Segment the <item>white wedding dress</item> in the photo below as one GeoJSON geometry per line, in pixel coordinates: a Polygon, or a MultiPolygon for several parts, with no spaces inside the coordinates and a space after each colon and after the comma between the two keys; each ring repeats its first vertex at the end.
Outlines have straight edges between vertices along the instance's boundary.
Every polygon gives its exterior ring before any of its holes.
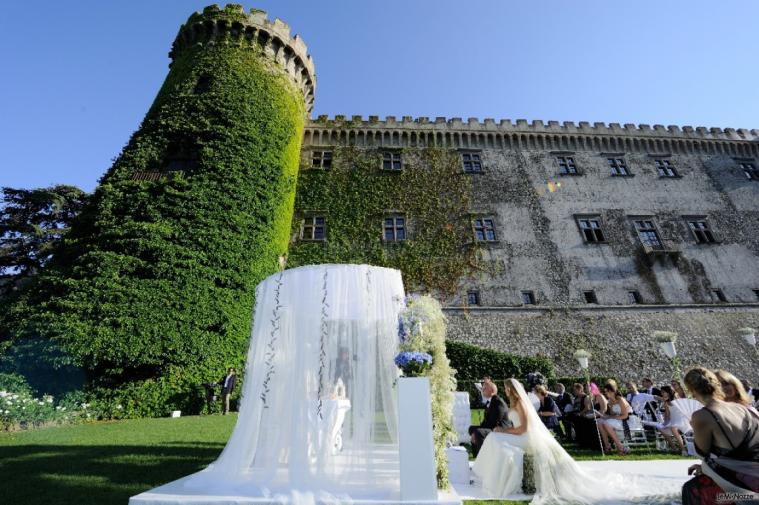
{"type": "MultiPolygon", "coordinates": [[[[487,436],[472,469],[481,482],[483,489],[494,499],[502,499],[521,492],[523,458],[526,453],[532,456],[534,480],[536,492],[532,501],[532,505],[543,504],[571,505],[584,504],[617,504],[636,503],[645,504],[670,503],[680,496],[682,480],[642,478],[607,473],[594,474],[586,473],[555,439],[539,418],[521,384],[516,379],[508,379],[509,384],[516,392],[525,408],[527,429],[522,435],[492,432],[487,436]]],[[[520,427],[520,417],[515,409],[508,412],[509,419],[516,427],[520,427]]]]}

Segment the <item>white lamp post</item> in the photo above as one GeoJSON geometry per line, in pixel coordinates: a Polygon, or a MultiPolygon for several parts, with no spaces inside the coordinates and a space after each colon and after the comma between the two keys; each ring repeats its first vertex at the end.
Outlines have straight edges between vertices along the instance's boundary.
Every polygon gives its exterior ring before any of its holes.
{"type": "Polygon", "coordinates": [[[661,351],[672,361],[674,369],[675,375],[678,381],[682,381],[681,376],[679,359],[677,355],[677,350],[675,346],[675,342],[678,336],[677,333],[668,331],[653,331],[653,337],[658,343],[661,351]]]}

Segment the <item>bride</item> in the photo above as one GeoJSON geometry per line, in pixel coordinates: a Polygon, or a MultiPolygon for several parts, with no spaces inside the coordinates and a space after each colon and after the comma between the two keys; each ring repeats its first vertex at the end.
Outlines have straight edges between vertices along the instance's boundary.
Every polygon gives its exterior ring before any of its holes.
{"type": "Polygon", "coordinates": [[[651,477],[640,483],[628,478],[626,482],[621,475],[605,474],[602,480],[585,472],[561,446],[540,420],[521,383],[512,378],[505,381],[505,391],[510,407],[508,417],[512,424],[511,428],[499,428],[487,436],[472,469],[481,482],[483,490],[494,498],[504,498],[510,495],[521,493],[523,461],[525,454],[532,458],[535,489],[535,495],[532,504],[575,504],[641,502],[641,498],[646,497],[644,503],[668,502],[680,493],[680,483],[656,483],[651,477]]]}

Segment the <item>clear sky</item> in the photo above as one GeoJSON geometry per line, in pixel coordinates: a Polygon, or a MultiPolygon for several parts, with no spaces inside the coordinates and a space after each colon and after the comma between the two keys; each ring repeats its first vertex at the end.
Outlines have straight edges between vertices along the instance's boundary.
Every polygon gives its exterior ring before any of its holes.
{"type": "MultiPolygon", "coordinates": [[[[314,114],[378,115],[547,120],[759,128],[759,56],[757,52],[758,0],[513,1],[501,0],[258,0],[243,5],[268,10],[270,18],[279,17],[303,36],[315,61],[318,83],[314,114]]],[[[192,11],[201,9],[209,0],[78,0],[66,2],[12,0],[4,3],[0,15],[0,45],[3,49],[0,84],[0,186],[35,187],[67,182],[91,191],[142,120],[168,71],[168,52],[176,32],[192,11]]]]}

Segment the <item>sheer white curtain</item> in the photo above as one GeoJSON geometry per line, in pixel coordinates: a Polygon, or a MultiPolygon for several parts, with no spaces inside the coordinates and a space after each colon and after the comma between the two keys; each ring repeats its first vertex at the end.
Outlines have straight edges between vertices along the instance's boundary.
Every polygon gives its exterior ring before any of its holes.
{"type": "Polygon", "coordinates": [[[397,417],[394,388],[398,373],[393,361],[398,346],[398,315],[403,306],[404,292],[400,271],[363,265],[318,265],[287,270],[269,277],[257,287],[253,326],[238,420],[233,433],[220,457],[205,470],[184,481],[184,489],[218,494],[269,497],[276,501],[326,501],[353,499],[396,499],[399,495],[397,417]],[[347,401],[335,397],[337,378],[345,384],[347,401]]]}

